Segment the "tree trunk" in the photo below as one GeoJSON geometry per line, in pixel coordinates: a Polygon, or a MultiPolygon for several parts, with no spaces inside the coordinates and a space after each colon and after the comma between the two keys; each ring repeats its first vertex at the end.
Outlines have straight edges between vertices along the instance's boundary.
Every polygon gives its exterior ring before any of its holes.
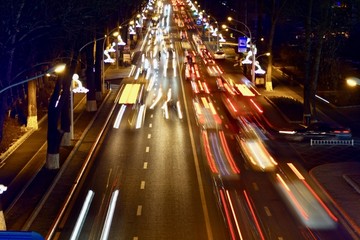
{"type": "Polygon", "coordinates": [[[96,94],[95,86],[94,67],[94,49],[89,46],[89,47],[86,48],[86,72],[85,70],[86,75],[86,79],[87,89],[88,87],[89,91],[87,94],[87,103],[86,110],[91,112],[92,111],[97,111],[96,94]]]}
{"type": "MultiPolygon", "coordinates": [[[[71,131],[73,128],[72,124],[75,124],[72,122],[73,116],[71,116],[71,107],[75,107],[71,105],[71,98],[73,94],[71,91],[70,87],[72,83],[72,75],[75,71],[77,67],[77,62],[71,60],[70,64],[69,71],[66,71],[67,74],[65,75],[66,80],[62,83],[63,88],[62,97],[64,101],[61,111],[61,130],[64,134],[61,141],[61,146],[71,146],[72,142],[73,134],[71,131]]],[[[73,59],[77,59],[78,55],[79,54],[75,54],[74,56],[73,54],[73,59]]]]}
{"type": "Polygon", "coordinates": [[[67,74],[65,79],[62,83],[62,92],[61,97],[64,101],[61,107],[61,112],[60,116],[61,122],[61,130],[64,134],[61,140],[61,146],[71,146],[71,122],[70,109],[71,105],[70,102],[71,98],[70,85],[72,80],[70,74],[67,74]]]}
{"type": "Polygon", "coordinates": [[[312,108],[313,114],[316,120],[316,97],[315,99],[318,83],[318,81],[320,73],[320,67],[322,56],[323,49],[326,33],[329,32],[330,26],[331,25],[329,17],[331,9],[331,6],[332,2],[328,0],[326,1],[321,1],[320,9],[321,13],[319,26],[319,30],[317,32],[317,45],[315,54],[314,71],[314,80],[312,83],[312,108]]]}
{"type": "Polygon", "coordinates": [[[273,90],[272,79],[272,53],[273,43],[275,32],[277,20],[275,5],[275,4],[274,0],[272,4],[271,24],[269,36],[268,45],[268,51],[270,54],[270,56],[268,56],[268,62],[265,83],[265,87],[267,91],[271,91],[273,90]]]}
{"type": "Polygon", "coordinates": [[[50,98],[50,101],[48,109],[48,125],[47,142],[48,140],[47,148],[47,152],[46,167],[49,169],[59,169],[60,166],[59,157],[60,144],[63,133],[62,131],[58,129],[58,123],[60,114],[61,106],[63,101],[60,96],[61,88],[61,81],[62,80],[58,79],[55,86],[53,93],[50,98]]]}
{"type": "Polygon", "coordinates": [[[4,106],[6,106],[5,102],[6,104],[6,99],[5,95],[1,94],[0,97],[0,142],[2,141],[3,137],[3,128],[5,120],[5,113],[6,107],[4,106]]]}
{"type": "Polygon", "coordinates": [[[308,4],[308,10],[307,15],[305,21],[305,35],[306,33],[305,40],[305,70],[303,95],[304,103],[303,102],[304,107],[303,120],[305,125],[309,125],[311,120],[310,95],[311,96],[310,80],[310,76],[311,52],[312,40],[311,42],[312,23],[311,18],[312,20],[312,10],[313,4],[312,0],[309,0],[308,4]]]}
{"type": "Polygon", "coordinates": [[[315,121],[317,117],[316,108],[316,100],[315,95],[316,97],[317,86],[319,75],[320,64],[322,53],[323,42],[323,38],[321,34],[319,34],[317,41],[318,44],[317,45],[315,53],[314,65],[313,72],[314,70],[313,77],[313,81],[312,81],[310,86],[311,96],[311,109],[312,117],[315,121]]]}
{"type": "Polygon", "coordinates": [[[27,127],[30,128],[37,130],[38,129],[37,112],[37,106],[36,89],[36,80],[35,80],[28,82],[28,110],[27,123],[27,127]]]}
{"type": "Polygon", "coordinates": [[[96,46],[95,61],[95,82],[96,96],[96,100],[100,101],[102,99],[103,91],[104,93],[103,73],[104,69],[103,68],[103,53],[104,49],[103,48],[105,39],[103,39],[103,40],[95,42],[96,46]]]}

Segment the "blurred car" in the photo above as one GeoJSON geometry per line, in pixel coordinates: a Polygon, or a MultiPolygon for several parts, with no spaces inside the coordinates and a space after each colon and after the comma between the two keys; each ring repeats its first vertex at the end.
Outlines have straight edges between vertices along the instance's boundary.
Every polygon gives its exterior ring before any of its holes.
{"type": "Polygon", "coordinates": [[[225,53],[222,51],[218,51],[214,53],[214,59],[225,59],[225,53]]]}
{"type": "Polygon", "coordinates": [[[351,129],[346,127],[338,126],[325,122],[316,122],[312,123],[308,126],[302,126],[302,128],[296,129],[293,131],[280,131],[280,133],[287,134],[291,135],[290,139],[301,141],[303,140],[316,139],[339,139],[337,140],[346,139],[350,139],[352,136],[351,129]]]}
{"type": "Polygon", "coordinates": [[[208,71],[209,76],[221,76],[221,75],[223,72],[220,68],[216,63],[208,63],[206,67],[207,73],[208,71]]]}

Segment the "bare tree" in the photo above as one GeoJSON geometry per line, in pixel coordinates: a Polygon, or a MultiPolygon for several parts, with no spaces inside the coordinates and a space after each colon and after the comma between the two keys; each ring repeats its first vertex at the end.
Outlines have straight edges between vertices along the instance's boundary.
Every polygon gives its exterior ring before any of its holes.
{"type": "Polygon", "coordinates": [[[268,52],[271,53],[268,57],[268,62],[266,76],[266,80],[265,84],[266,90],[271,91],[273,90],[272,83],[272,78],[273,56],[273,45],[276,28],[278,22],[280,18],[284,18],[285,14],[286,7],[288,2],[287,0],[272,0],[265,5],[269,6],[271,7],[267,10],[270,16],[270,29],[268,39],[267,38],[268,44],[268,52]]]}

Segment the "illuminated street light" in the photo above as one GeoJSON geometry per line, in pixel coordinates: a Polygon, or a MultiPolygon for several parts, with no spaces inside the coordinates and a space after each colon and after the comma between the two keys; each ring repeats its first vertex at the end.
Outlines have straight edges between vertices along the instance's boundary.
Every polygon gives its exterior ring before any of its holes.
{"type": "Polygon", "coordinates": [[[219,51],[219,35],[218,31],[219,33],[219,28],[218,21],[213,17],[209,15],[208,14],[208,18],[211,18],[215,21],[216,25],[216,29],[214,31],[215,35],[216,33],[217,40],[216,49],[217,47],[216,51],[219,51]]]}
{"type": "Polygon", "coordinates": [[[360,86],[360,80],[359,78],[351,77],[352,78],[347,78],[346,81],[347,85],[352,86],[350,87],[360,86]]]}
{"type": "Polygon", "coordinates": [[[35,76],[18,82],[8,86],[0,90],[0,94],[13,87],[26,83],[41,77],[46,76],[53,73],[57,73],[57,74],[62,72],[63,71],[64,71],[66,64],[60,64],[58,65],[57,65],[45,72],[46,73],[40,74],[35,76]]]}
{"type": "Polygon", "coordinates": [[[254,85],[255,83],[255,77],[256,73],[255,73],[256,55],[256,48],[252,41],[252,34],[249,28],[246,24],[236,20],[234,20],[230,17],[228,17],[228,20],[231,21],[235,21],[244,25],[249,35],[243,33],[243,32],[236,29],[230,27],[226,25],[222,25],[222,28],[226,29],[230,29],[236,32],[238,32],[245,35],[245,37],[249,39],[250,43],[250,50],[247,54],[251,53],[252,54],[248,57],[251,57],[252,60],[251,61],[252,66],[251,73],[251,81],[254,85]]]}
{"type": "MultiPolygon", "coordinates": [[[[250,49],[252,53],[252,66],[251,75],[252,79],[251,80],[254,85],[255,83],[255,78],[256,74],[255,72],[256,56],[256,48],[252,41],[252,34],[250,29],[246,24],[242,22],[232,18],[233,17],[229,17],[226,19],[230,22],[233,21],[237,23],[242,24],[246,29],[249,35],[250,43],[250,49]]],[[[226,27],[234,31],[241,32],[236,29],[235,29],[228,27],[226,27]]],[[[246,37],[246,34],[245,35],[246,37]]]]}

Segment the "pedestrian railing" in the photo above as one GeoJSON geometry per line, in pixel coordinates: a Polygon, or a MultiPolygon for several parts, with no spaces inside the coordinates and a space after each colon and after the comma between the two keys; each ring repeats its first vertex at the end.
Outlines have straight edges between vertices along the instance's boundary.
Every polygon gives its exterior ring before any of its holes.
{"type": "Polygon", "coordinates": [[[316,140],[312,139],[310,140],[310,144],[311,146],[318,145],[349,145],[354,146],[354,141],[353,139],[345,140],[328,139],[316,140]]]}

